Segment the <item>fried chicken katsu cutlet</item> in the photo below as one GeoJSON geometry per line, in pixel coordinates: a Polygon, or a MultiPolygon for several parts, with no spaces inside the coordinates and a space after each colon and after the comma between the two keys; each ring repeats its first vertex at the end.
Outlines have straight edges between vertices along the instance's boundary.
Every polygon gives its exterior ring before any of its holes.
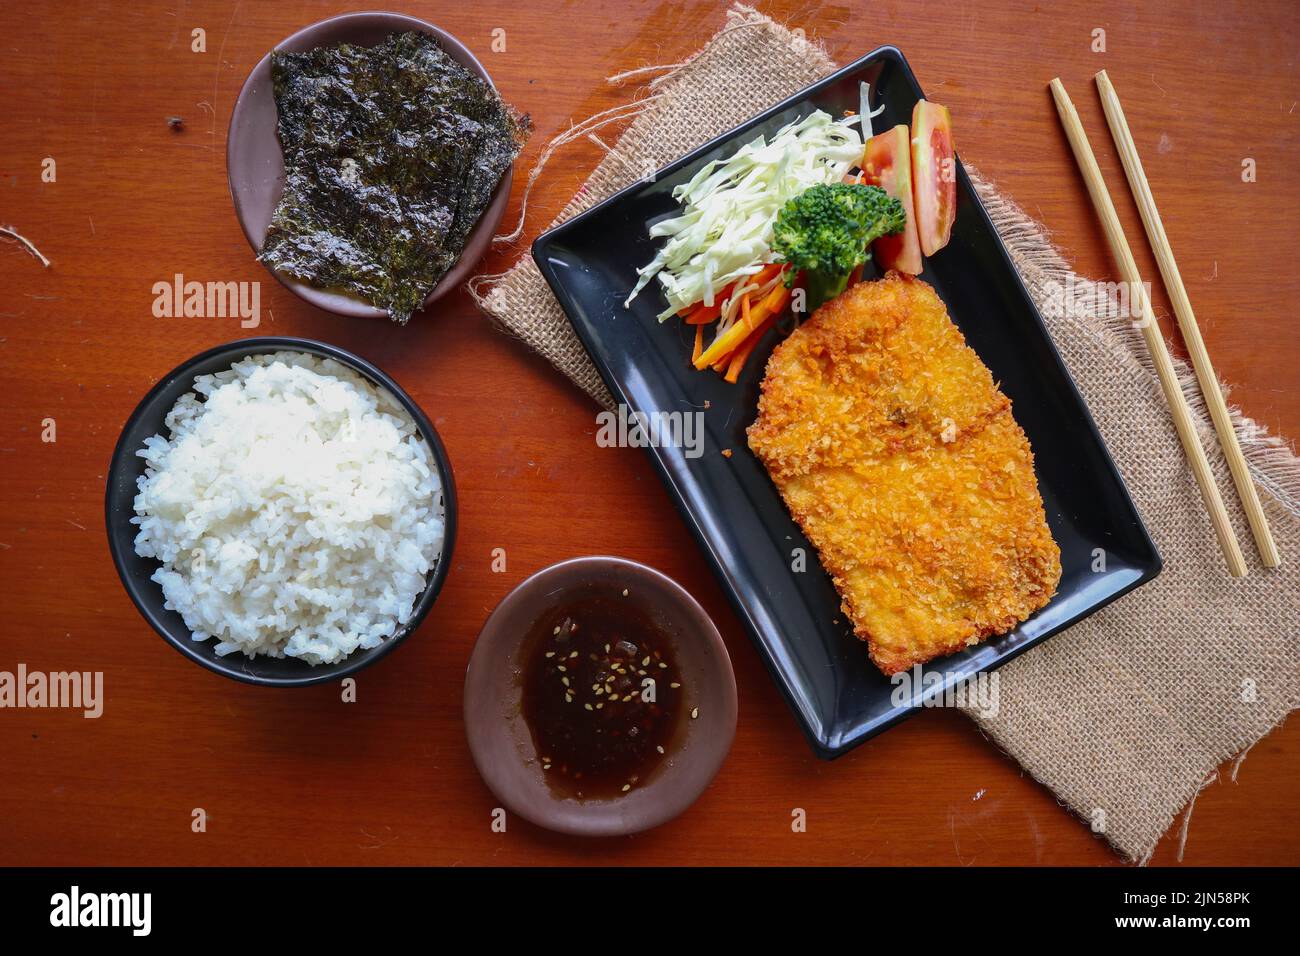
{"type": "Polygon", "coordinates": [[[1049,602],[1061,577],[1060,552],[1047,526],[1028,441],[989,372],[948,317],[945,307],[929,284],[891,272],[883,280],[859,283],[823,307],[775,349],[766,369],[756,422],[748,429],[748,444],[769,472],[793,516],[817,550],[842,599],[842,606],[880,671],[893,674],[1009,630],[1049,602]]]}

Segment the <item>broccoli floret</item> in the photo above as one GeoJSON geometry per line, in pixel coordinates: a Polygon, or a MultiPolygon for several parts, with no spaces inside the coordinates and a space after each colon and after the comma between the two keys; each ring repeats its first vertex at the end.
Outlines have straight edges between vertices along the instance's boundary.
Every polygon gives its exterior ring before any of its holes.
{"type": "Polygon", "coordinates": [[[906,215],[902,203],[877,186],[837,183],[811,187],[785,204],[775,221],[773,247],[778,256],[794,268],[787,270],[787,282],[793,282],[796,272],[804,272],[808,313],[845,290],[852,270],[867,259],[869,245],[875,238],[900,232],[906,225],[906,215]]]}

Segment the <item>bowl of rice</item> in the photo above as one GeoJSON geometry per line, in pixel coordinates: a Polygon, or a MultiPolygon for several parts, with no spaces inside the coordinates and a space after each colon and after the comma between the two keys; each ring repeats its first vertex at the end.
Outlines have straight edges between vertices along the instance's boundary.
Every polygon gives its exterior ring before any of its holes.
{"type": "Polygon", "coordinates": [[[127,422],[115,450],[107,479],[106,518],[111,553],[124,586],[145,619],[174,648],[210,670],[244,682],[277,686],[311,685],[348,676],[386,654],[414,631],[434,603],[449,568],[455,529],[455,498],[450,462],[432,423],[394,380],[363,358],[334,346],[305,339],[266,337],[228,343],[196,356],[168,374],[146,395],[127,422]]]}

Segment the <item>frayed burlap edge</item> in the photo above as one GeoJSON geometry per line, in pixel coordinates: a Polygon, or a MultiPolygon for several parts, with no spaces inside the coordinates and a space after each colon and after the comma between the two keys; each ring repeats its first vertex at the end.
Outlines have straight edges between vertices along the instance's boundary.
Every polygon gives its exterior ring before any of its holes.
{"type": "MultiPolygon", "coordinates": [[[[1166,723],[1168,734],[1182,736],[1184,761],[1176,774],[1165,774],[1146,809],[1161,805],[1168,809],[1138,821],[1129,813],[1097,831],[1121,854],[1140,865],[1150,861],[1157,843],[1182,813],[1177,859],[1182,860],[1196,798],[1205,788],[1221,779],[1217,768],[1231,760],[1233,783],[1249,748],[1280,726],[1300,703],[1300,684],[1292,671],[1261,721],[1217,746],[1208,746],[1154,699],[1145,701],[1166,723]]],[[[1096,282],[1075,274],[1044,228],[969,166],[972,182],[1031,296],[1042,306],[1049,286],[1096,287],[1096,282]]],[[[1252,476],[1260,492],[1262,504],[1276,534],[1294,540],[1300,519],[1300,462],[1291,446],[1230,404],[1230,414],[1252,476]]],[[[1055,793],[1067,808],[1098,829],[1088,810],[1106,803],[1105,795],[1082,787],[1051,741],[1044,743],[1023,732],[1005,733],[998,723],[971,712],[980,732],[1055,793]]],[[[1165,406],[1154,366],[1139,330],[1107,294],[1111,306],[1085,315],[1059,314],[1051,321],[1070,323],[1067,336],[1082,335],[1106,351],[1115,368],[1142,384],[1162,410],[1165,406]]],[[[1189,363],[1176,357],[1174,365],[1181,388],[1191,408],[1201,442],[1212,462],[1220,488],[1232,489],[1203,394],[1189,363]]],[[[1296,599],[1287,566],[1285,581],[1278,572],[1271,573],[1282,589],[1279,603],[1293,607],[1296,599]]],[[[1239,540],[1250,542],[1235,495],[1227,499],[1239,540]]],[[[1036,667],[1037,651],[1031,651],[1002,671],[1008,675],[1036,667]]],[[[1269,574],[1250,552],[1253,580],[1268,579],[1269,574]]],[[[1094,416],[1105,438],[1108,420],[1104,409],[1096,409],[1094,416]]],[[[1116,604],[1142,600],[1139,591],[1116,604]]],[[[1283,561],[1295,560],[1293,548],[1283,561]]],[[[1214,548],[1212,539],[1205,540],[1206,549],[1214,548]]],[[[1069,639],[1070,631],[1055,640],[1069,639]]]]}

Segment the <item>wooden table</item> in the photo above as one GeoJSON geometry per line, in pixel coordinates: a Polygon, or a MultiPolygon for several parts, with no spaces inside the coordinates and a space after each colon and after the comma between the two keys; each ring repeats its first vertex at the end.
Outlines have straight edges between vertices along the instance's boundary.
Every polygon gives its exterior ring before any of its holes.
{"type": "MultiPolygon", "coordinates": [[[[108,701],[98,721],[64,710],[0,710],[0,864],[539,864],[543,863],[1114,864],[1118,857],[954,712],[928,711],[831,765],[814,758],[641,451],[595,447],[593,405],[538,358],[492,328],[462,291],[405,327],[322,314],[279,287],[256,262],[236,223],[227,188],[223,147],[232,104],[246,74],[271,45],[298,27],[349,8],[336,2],[75,4],[5,9],[0,124],[0,218],[34,241],[54,264],[47,270],[12,243],[0,248],[5,290],[0,337],[0,568],[6,612],[0,669],[103,670],[108,701]],[[262,281],[262,334],[309,335],[361,352],[396,377],[434,419],[452,455],[461,503],[461,532],[446,590],[415,638],[359,677],[357,703],[342,703],[337,685],[276,692],[238,684],[197,668],[161,642],[127,600],[108,558],[102,515],[103,478],[118,431],[139,398],[162,374],[203,348],[249,334],[233,319],[156,319],[151,286],[178,273],[191,280],[262,281]],[[557,837],[513,819],[503,835],[489,829],[494,801],[471,766],[460,719],[463,673],[477,630],[494,604],[528,573],[564,557],[615,552],[654,565],[688,586],[716,618],[729,646],[741,692],[740,727],[727,765],[699,803],[676,822],[638,837],[595,843],[557,837]],[[807,810],[807,833],[791,833],[791,809],[807,810]],[[206,31],[206,53],[191,52],[192,29],[206,31]],[[45,418],[56,419],[57,442],[40,440],[45,418]],[[207,812],[207,832],[192,832],[194,808],[207,812]],[[494,548],[506,549],[506,572],[491,570],[494,548]],[[41,181],[44,158],[55,159],[56,182],[41,181]]],[[[901,47],[930,94],[953,108],[961,153],[1049,227],[1083,274],[1116,277],[1044,87],[1057,73],[1069,84],[1110,181],[1123,181],[1090,80],[1104,66],[1118,85],[1214,360],[1246,412],[1271,429],[1300,436],[1297,244],[1299,7],[1290,2],[1100,3],[965,2],[781,3],[765,9],[810,31],[841,63],[883,42],[901,47]],[[1244,157],[1256,160],[1257,183],[1241,183],[1244,157]],[[1095,28],[1105,30],[1106,53],[1092,52],[1095,28]]],[[[718,3],[631,0],[525,5],[487,0],[473,4],[409,2],[400,9],[447,27],[481,57],[508,100],[532,114],[537,131],[518,168],[528,170],[544,143],[570,123],[629,97],[603,80],[621,69],[684,59],[722,22],[718,3]],[[490,49],[495,28],[505,29],[506,51],[490,49]]],[[[1300,727],[1294,721],[1256,745],[1237,780],[1208,788],[1196,804],[1186,863],[1300,863],[1300,727]]],[[[532,198],[527,239],[549,222],[598,157],[586,141],[559,153],[532,198]]],[[[1127,193],[1115,194],[1146,276],[1157,275],[1127,193]]],[[[498,272],[528,247],[523,243],[482,263],[498,272]]],[[[1167,836],[1154,862],[1173,863],[1177,840],[1167,836]]]]}

